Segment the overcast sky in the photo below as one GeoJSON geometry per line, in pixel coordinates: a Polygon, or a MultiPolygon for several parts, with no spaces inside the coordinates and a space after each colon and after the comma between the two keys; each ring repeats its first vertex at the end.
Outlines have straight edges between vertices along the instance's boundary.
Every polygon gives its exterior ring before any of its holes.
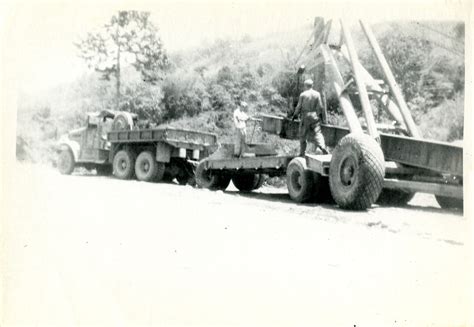
{"type": "Polygon", "coordinates": [[[393,1],[380,6],[380,1],[373,1],[377,6],[359,2],[348,5],[342,5],[342,1],[322,2],[314,1],[303,3],[282,2],[276,3],[259,3],[255,4],[238,2],[212,3],[173,3],[169,2],[151,5],[111,5],[71,2],[59,4],[40,4],[24,3],[10,8],[3,16],[1,42],[11,50],[7,59],[17,68],[18,88],[30,92],[36,92],[49,87],[72,80],[86,70],[85,64],[77,57],[72,42],[88,32],[101,27],[118,9],[133,9],[150,11],[153,22],[159,27],[161,36],[167,50],[173,51],[197,45],[204,41],[212,41],[217,38],[226,37],[238,38],[246,34],[256,36],[287,31],[311,23],[316,15],[327,16],[362,17],[371,22],[387,19],[413,18],[424,19],[434,18],[443,19],[462,19],[466,12],[464,3],[460,1],[418,1],[416,7],[397,4],[393,1]]]}

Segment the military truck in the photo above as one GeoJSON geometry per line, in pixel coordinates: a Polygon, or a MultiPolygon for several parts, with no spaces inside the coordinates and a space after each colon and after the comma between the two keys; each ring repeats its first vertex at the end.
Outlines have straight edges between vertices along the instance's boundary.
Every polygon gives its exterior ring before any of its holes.
{"type": "Polygon", "coordinates": [[[87,169],[95,169],[98,175],[112,174],[119,179],[130,179],[135,177],[139,180],[150,182],[176,179],[181,184],[193,184],[195,167],[199,161],[205,158],[217,148],[217,138],[215,134],[175,128],[169,126],[154,128],[139,128],[137,116],[131,113],[105,110],[98,113],[87,113],[86,118],[86,123],[84,127],[74,130],[61,137],[58,143],[58,169],[63,174],[71,174],[76,167],[83,167],[87,169]]]}

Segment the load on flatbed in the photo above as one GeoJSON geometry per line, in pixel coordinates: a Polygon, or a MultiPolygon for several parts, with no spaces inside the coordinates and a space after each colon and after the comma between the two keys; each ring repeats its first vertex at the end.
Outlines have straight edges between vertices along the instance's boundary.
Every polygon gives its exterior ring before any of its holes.
{"type": "MultiPolygon", "coordinates": [[[[328,200],[328,194],[342,208],[354,210],[364,210],[376,202],[391,205],[402,205],[411,200],[416,192],[433,193],[441,207],[463,207],[463,148],[457,145],[423,139],[414,122],[392,73],[369,26],[359,21],[385,77],[383,82],[375,80],[359,61],[351,36],[343,21],[340,21],[341,31],[340,44],[331,45],[328,41],[332,23],[318,16],[315,20],[314,39],[311,49],[313,60],[306,73],[316,81],[316,89],[322,93],[324,99],[333,99],[340,104],[338,109],[343,112],[348,128],[329,125],[325,120],[328,101],[324,101],[322,132],[328,146],[334,148],[330,155],[308,154],[303,157],[287,157],[269,153],[252,157],[234,158],[229,151],[225,157],[212,155],[200,163],[196,171],[198,184],[213,189],[225,189],[231,179],[235,182],[244,175],[250,186],[263,173],[286,176],[289,195],[295,202],[318,201],[328,200]],[[392,133],[379,133],[384,130],[375,123],[370,100],[376,100],[396,123],[397,128],[388,128],[392,133]],[[351,79],[344,81],[335,57],[343,59],[352,69],[351,79]],[[353,96],[358,96],[365,121],[362,126],[352,104],[353,96]],[[383,86],[384,81],[388,87],[383,86]]],[[[288,139],[298,139],[298,122],[281,116],[261,115],[264,131],[288,139]]],[[[299,68],[297,74],[298,81],[306,70],[299,68]]],[[[251,191],[251,187],[242,188],[236,185],[240,190],[251,191]]]]}
{"type": "Polygon", "coordinates": [[[58,168],[62,174],[71,174],[76,167],[84,167],[88,169],[96,169],[98,174],[108,174],[113,173],[118,179],[129,179],[134,177],[142,181],[157,181],[177,179],[180,184],[194,184],[194,173],[195,167],[200,160],[206,157],[217,148],[217,138],[215,134],[175,128],[169,126],[152,129],[137,129],[136,116],[126,112],[117,112],[105,110],[99,113],[91,113],[87,115],[86,126],[70,132],[59,139],[59,152],[58,168]]]}

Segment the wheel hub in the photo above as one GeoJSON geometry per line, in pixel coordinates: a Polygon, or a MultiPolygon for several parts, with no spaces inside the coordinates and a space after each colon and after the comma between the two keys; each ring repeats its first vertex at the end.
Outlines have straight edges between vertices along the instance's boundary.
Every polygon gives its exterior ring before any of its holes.
{"type": "Polygon", "coordinates": [[[344,159],[341,165],[340,170],[340,179],[343,185],[345,186],[349,186],[353,185],[356,178],[356,170],[357,166],[355,160],[351,157],[347,157],[349,158],[344,159]]]}
{"type": "Polygon", "coordinates": [[[292,181],[293,187],[297,190],[299,190],[303,187],[301,186],[303,183],[303,175],[296,171],[292,173],[292,181]]]}

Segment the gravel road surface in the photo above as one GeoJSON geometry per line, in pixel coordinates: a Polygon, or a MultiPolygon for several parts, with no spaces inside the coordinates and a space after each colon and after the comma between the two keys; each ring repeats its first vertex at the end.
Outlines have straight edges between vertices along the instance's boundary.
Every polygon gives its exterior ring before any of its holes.
{"type": "Polygon", "coordinates": [[[370,326],[461,326],[473,324],[468,312],[471,307],[471,221],[460,212],[440,209],[432,195],[417,194],[407,207],[400,208],[376,207],[364,212],[348,212],[331,205],[299,205],[291,202],[284,190],[266,187],[253,194],[240,194],[231,186],[227,192],[216,192],[171,184],[155,184],[84,175],[63,176],[50,168],[19,164],[5,184],[16,187],[5,188],[6,207],[3,218],[3,326],[370,326]]]}

